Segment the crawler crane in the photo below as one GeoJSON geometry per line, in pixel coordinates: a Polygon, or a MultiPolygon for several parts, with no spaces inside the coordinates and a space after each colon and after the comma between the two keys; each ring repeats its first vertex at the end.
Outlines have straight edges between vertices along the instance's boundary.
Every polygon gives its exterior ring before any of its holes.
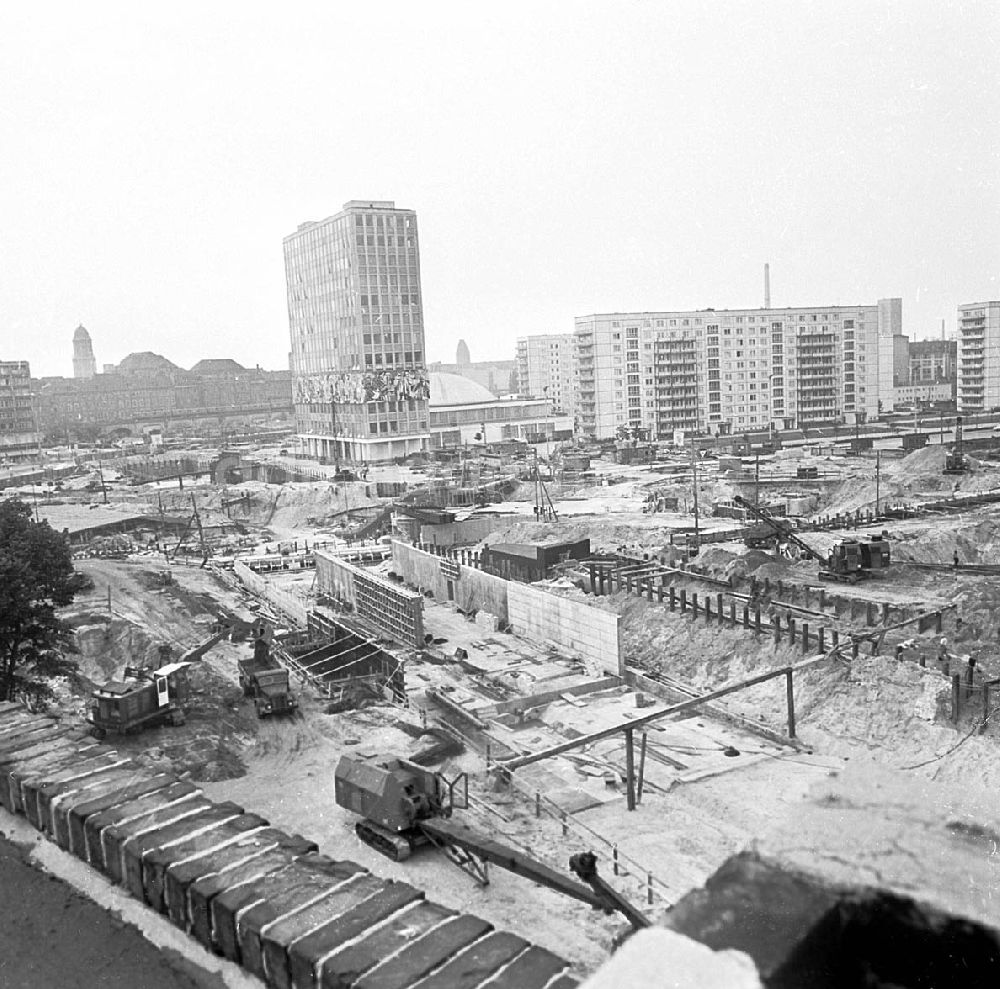
{"type": "Polygon", "coordinates": [[[819,579],[856,583],[872,576],[873,572],[883,570],[890,565],[890,549],[888,541],[882,536],[873,536],[867,541],[849,539],[837,542],[825,557],[797,535],[790,525],[779,520],[766,510],[739,496],[734,496],[734,502],[771,527],[781,539],[791,543],[800,549],[805,556],[820,563],[819,579]]]}

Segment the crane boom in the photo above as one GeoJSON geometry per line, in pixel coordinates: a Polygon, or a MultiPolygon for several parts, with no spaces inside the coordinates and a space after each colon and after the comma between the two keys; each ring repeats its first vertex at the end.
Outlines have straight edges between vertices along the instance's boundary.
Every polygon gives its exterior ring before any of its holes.
{"type": "Polygon", "coordinates": [[[826,558],[819,553],[803,540],[787,525],[781,522],[768,511],[736,494],[733,500],[737,504],[771,527],[783,538],[796,545],[809,558],[816,560],[821,563],[827,563],[826,558]]]}

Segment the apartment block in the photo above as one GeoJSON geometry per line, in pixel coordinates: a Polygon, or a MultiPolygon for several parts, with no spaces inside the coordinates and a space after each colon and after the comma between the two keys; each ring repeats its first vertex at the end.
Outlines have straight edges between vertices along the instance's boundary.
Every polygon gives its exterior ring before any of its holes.
{"type": "Polygon", "coordinates": [[[516,362],[517,366],[517,391],[523,396],[537,398],[547,398],[555,408],[571,415],[576,412],[575,373],[576,339],[574,334],[547,334],[522,337],[517,340],[516,362]]]}
{"type": "Polygon", "coordinates": [[[24,461],[35,460],[39,455],[39,440],[32,394],[32,388],[29,363],[25,361],[0,361],[0,466],[24,461]]]}
{"type": "Polygon", "coordinates": [[[296,421],[300,440],[307,455],[331,462],[380,462],[426,449],[430,438],[428,413],[429,381],[426,372],[417,219],[413,210],[397,209],[393,201],[349,201],[339,213],[322,221],[304,223],[284,240],[284,250],[296,421]]]}
{"type": "Polygon", "coordinates": [[[893,299],[871,305],[739,310],[620,313],[584,316],[575,320],[577,414],[582,432],[597,438],[609,438],[626,429],[657,439],[671,439],[676,429],[721,434],[764,428],[799,428],[874,418],[880,410],[880,351],[886,351],[888,386],[891,397],[894,341],[901,326],[901,300],[893,299]]]}
{"type": "Polygon", "coordinates": [[[1000,301],[963,304],[958,309],[958,368],[957,403],[960,412],[973,413],[1000,408],[1000,301]]]}

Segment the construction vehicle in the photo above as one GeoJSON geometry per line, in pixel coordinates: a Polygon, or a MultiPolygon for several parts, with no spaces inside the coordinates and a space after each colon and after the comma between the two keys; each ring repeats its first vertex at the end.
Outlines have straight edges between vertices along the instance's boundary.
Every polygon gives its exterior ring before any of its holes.
{"type": "Polygon", "coordinates": [[[951,450],[947,456],[943,473],[947,475],[955,475],[967,473],[969,467],[967,459],[964,453],[963,422],[962,417],[956,417],[955,434],[954,442],[951,450]]]}
{"type": "Polygon", "coordinates": [[[269,640],[260,634],[254,638],[252,657],[238,661],[239,682],[245,697],[253,697],[257,718],[277,714],[292,713],[298,708],[298,702],[291,690],[289,672],[271,655],[269,640]]]}
{"type": "Polygon", "coordinates": [[[127,666],[122,680],[111,680],[92,692],[93,705],[88,721],[91,725],[91,735],[101,740],[110,732],[122,735],[163,724],[180,725],[185,723],[185,707],[189,692],[187,671],[191,664],[187,662],[172,662],[153,670],[127,666]]]}
{"type": "Polygon", "coordinates": [[[337,804],[362,817],[354,829],[361,840],[394,861],[406,861],[419,846],[432,845],[445,853],[448,858],[483,885],[489,884],[487,866],[491,863],[607,912],[621,910],[636,927],[649,923],[620,893],[603,891],[598,885],[585,886],[519,851],[502,844],[451,818],[454,810],[468,808],[468,776],[463,772],[453,780],[411,761],[392,757],[365,758],[355,755],[343,755],[335,771],[335,797],[337,804]]]}
{"type": "Polygon", "coordinates": [[[891,561],[890,546],[884,535],[872,535],[868,541],[849,539],[838,541],[825,557],[806,542],[788,524],[777,519],[769,511],[739,496],[734,496],[734,502],[765,523],[784,541],[796,546],[806,558],[817,560],[821,567],[818,575],[820,579],[856,583],[888,567],[891,561]]]}

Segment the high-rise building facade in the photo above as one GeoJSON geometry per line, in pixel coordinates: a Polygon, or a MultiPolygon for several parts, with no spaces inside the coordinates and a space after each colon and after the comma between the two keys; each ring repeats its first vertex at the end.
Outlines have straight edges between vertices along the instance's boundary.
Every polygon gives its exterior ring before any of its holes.
{"type": "Polygon", "coordinates": [[[957,405],[960,412],[971,413],[985,411],[1000,407],[1000,301],[963,304],[958,309],[958,336],[957,405]]]}
{"type": "Polygon", "coordinates": [[[576,344],[574,333],[560,334],[545,334],[522,337],[517,340],[517,387],[519,394],[530,397],[547,398],[555,407],[571,415],[576,411],[576,400],[574,387],[575,351],[576,344]]]}
{"type": "Polygon", "coordinates": [[[35,459],[39,456],[39,439],[33,404],[30,368],[27,361],[0,361],[0,466],[35,459]]]}
{"type": "Polygon", "coordinates": [[[771,428],[798,428],[873,418],[879,413],[880,341],[888,335],[889,383],[892,378],[892,337],[901,324],[901,305],[892,304],[744,310],[622,313],[578,317],[575,322],[577,416],[581,431],[597,438],[612,438],[624,430],[658,439],[670,439],[676,429],[720,434],[771,428]],[[890,325],[880,327],[882,313],[890,325]]]}
{"type": "Polygon", "coordinates": [[[92,378],[97,374],[96,362],[89,333],[81,324],[75,330],[73,340],[73,377],[79,379],[87,379],[92,378]]]}
{"type": "Polygon", "coordinates": [[[331,463],[388,461],[427,448],[430,434],[428,413],[429,383],[426,371],[417,221],[413,210],[397,209],[392,201],[350,201],[338,214],[322,221],[305,223],[283,240],[297,429],[306,454],[331,463]]]}

